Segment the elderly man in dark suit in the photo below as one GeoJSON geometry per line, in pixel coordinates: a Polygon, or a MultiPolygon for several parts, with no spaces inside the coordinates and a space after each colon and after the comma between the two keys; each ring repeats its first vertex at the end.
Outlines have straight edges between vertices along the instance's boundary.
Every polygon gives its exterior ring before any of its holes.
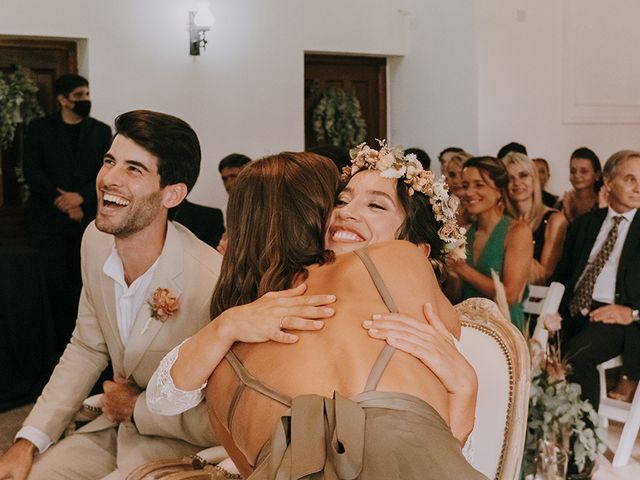
{"type": "Polygon", "coordinates": [[[609,195],[609,207],[593,210],[577,218],[569,228],[562,258],[553,280],[565,283],[566,291],[561,308],[563,323],[564,340],[563,355],[571,363],[573,370],[571,380],[581,384],[583,398],[590,400],[597,410],[599,403],[599,380],[596,366],[601,363],[622,353],[623,359],[623,377],[633,385],[640,377],[640,243],[640,216],[636,214],[640,203],[640,151],[624,150],[611,155],[604,168],[604,183],[609,195]]]}

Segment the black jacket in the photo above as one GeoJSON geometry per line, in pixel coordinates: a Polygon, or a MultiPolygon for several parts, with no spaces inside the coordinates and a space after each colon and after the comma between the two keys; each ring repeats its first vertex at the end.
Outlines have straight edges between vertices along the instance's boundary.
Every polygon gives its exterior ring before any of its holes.
{"type": "Polygon", "coordinates": [[[170,218],[185,226],[202,241],[214,248],[218,246],[221,237],[225,230],[222,211],[216,208],[199,205],[184,200],[178,207],[171,211],[170,218]]]}
{"type": "MultiPolygon", "coordinates": [[[[573,295],[576,284],[587,264],[590,253],[607,214],[608,208],[601,208],[592,210],[578,217],[569,226],[566,237],[562,256],[554,274],[553,280],[563,283],[566,287],[560,311],[563,316],[568,316],[568,305],[573,295]]],[[[615,297],[615,304],[625,305],[640,310],[640,213],[637,212],[627,234],[619,262],[616,278],[615,297]]]]}
{"type": "Polygon", "coordinates": [[[30,206],[34,222],[33,228],[49,231],[72,227],[76,222],[69,220],[67,215],[57,210],[53,204],[54,200],[59,194],[56,189],[58,187],[66,191],[77,192],[83,197],[84,224],[88,224],[95,216],[96,208],[96,176],[102,165],[104,154],[108,151],[112,139],[110,126],[90,117],[83,119],[79,126],[77,149],[74,146],[59,112],[33,121],[28,127],[25,144],[24,167],[25,178],[30,188],[30,206]]]}

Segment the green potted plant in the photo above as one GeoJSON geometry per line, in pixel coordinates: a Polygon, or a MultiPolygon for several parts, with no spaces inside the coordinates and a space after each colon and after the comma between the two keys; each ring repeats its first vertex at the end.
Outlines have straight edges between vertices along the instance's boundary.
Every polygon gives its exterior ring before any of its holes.
{"type": "Polygon", "coordinates": [[[22,68],[16,68],[14,72],[6,73],[0,72],[0,149],[5,149],[11,144],[14,138],[17,125],[20,123],[28,124],[30,121],[43,115],[43,111],[38,102],[37,95],[38,88],[35,83],[22,68]]]}
{"type": "Polygon", "coordinates": [[[561,359],[559,349],[552,346],[539,363],[533,365],[525,453],[525,473],[541,474],[545,478],[553,471],[554,478],[583,479],[590,478],[595,470],[599,454],[606,450],[598,424],[599,420],[597,413],[589,402],[581,400],[581,386],[566,380],[568,364],[561,359]]]}
{"type": "MultiPolygon", "coordinates": [[[[41,117],[44,113],[37,99],[38,87],[23,68],[18,67],[12,72],[0,72],[0,153],[13,143],[18,124],[22,123],[26,125],[34,119],[41,117]]],[[[15,167],[15,173],[18,184],[22,186],[22,193],[23,201],[28,196],[23,171],[22,158],[19,158],[15,167]]]]}

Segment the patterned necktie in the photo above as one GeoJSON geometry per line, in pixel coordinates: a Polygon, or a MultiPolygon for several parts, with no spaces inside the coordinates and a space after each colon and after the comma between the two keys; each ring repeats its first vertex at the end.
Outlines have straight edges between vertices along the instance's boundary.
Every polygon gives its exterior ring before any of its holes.
{"type": "Polygon", "coordinates": [[[587,267],[583,275],[575,289],[573,297],[569,305],[569,313],[573,316],[579,313],[583,315],[587,315],[590,309],[592,301],[593,290],[595,283],[614,247],[618,236],[618,225],[625,217],[616,215],[613,219],[613,225],[608,233],[605,241],[602,247],[594,259],[587,267]]]}

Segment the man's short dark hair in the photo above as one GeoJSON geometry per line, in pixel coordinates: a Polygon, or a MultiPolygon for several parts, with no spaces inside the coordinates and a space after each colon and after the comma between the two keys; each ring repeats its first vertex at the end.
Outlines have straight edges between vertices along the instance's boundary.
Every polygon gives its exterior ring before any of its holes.
{"type": "Polygon", "coordinates": [[[332,160],[340,172],[342,172],[342,168],[351,165],[351,158],[347,149],[342,147],[328,144],[324,144],[311,147],[306,151],[327,157],[332,160]]]}
{"type": "Polygon", "coordinates": [[[67,96],[74,90],[79,87],[84,86],[88,86],[89,84],[88,80],[80,75],[74,74],[66,74],[61,76],[55,80],[54,87],[56,95],[63,94],[61,95],[67,96]]]}
{"type": "Polygon", "coordinates": [[[224,157],[219,163],[218,168],[219,172],[226,168],[236,168],[241,167],[251,162],[251,158],[243,154],[237,153],[233,153],[224,157]]]}
{"type": "Polygon", "coordinates": [[[115,134],[127,137],[158,158],[158,170],[160,177],[160,187],[184,182],[190,192],[196,181],[200,171],[201,151],[199,141],[195,131],[184,121],[174,116],[162,113],[145,110],[136,110],[122,114],[115,119],[115,134]]]}
{"type": "Polygon", "coordinates": [[[431,164],[431,160],[427,152],[419,148],[413,147],[405,150],[405,155],[413,153],[421,164],[424,169],[429,169],[431,164]]]}
{"type": "Polygon", "coordinates": [[[511,142],[503,146],[499,151],[496,158],[500,159],[504,158],[508,153],[513,152],[520,153],[526,155],[528,154],[525,146],[519,143],[515,142],[511,142]]]}

